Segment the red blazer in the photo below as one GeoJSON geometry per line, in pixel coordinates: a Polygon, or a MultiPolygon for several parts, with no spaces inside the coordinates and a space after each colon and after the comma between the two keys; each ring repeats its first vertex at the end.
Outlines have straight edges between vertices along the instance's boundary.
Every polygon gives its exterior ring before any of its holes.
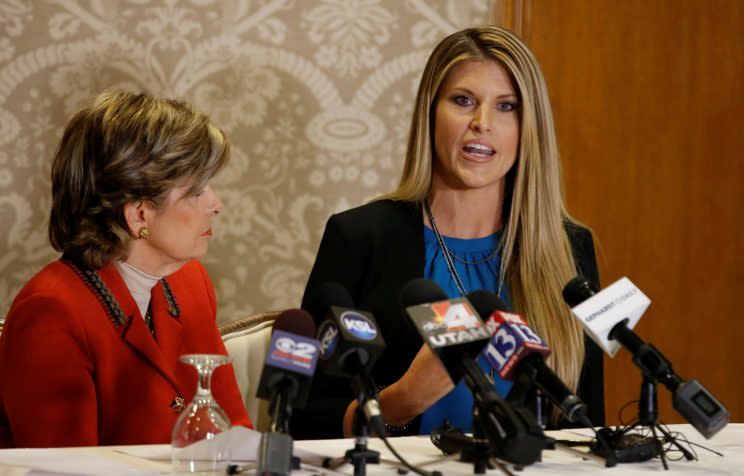
{"type": "MultiPolygon", "coordinates": [[[[177,396],[189,403],[195,393],[197,382],[195,368],[178,361],[180,355],[190,353],[227,353],[215,324],[216,302],[213,286],[202,265],[194,260],[166,279],[170,292],[159,282],[153,290],[150,308],[154,325],[153,338],[119,272],[111,264],[97,272],[123,312],[116,318],[78,272],[63,261],[56,261],[45,267],[26,284],[12,304],[0,340],[0,447],[52,447],[170,443],[172,429],[179,415],[171,408],[177,396]]],[[[253,427],[241,399],[231,364],[215,370],[212,382],[213,394],[233,423],[253,427]]]]}

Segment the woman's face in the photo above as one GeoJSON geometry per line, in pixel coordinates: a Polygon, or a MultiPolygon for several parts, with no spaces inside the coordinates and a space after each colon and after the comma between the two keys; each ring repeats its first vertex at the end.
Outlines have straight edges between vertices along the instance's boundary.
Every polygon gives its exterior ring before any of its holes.
{"type": "MultiPolygon", "coordinates": [[[[161,269],[172,271],[194,258],[201,258],[207,252],[209,240],[212,234],[211,222],[214,215],[219,214],[223,205],[209,184],[196,195],[186,195],[189,186],[183,185],[172,190],[162,205],[151,214],[147,224],[150,234],[149,239],[136,241],[143,244],[149,249],[147,253],[150,266],[155,266],[161,269]]],[[[155,274],[167,274],[163,272],[155,274]]]]}
{"type": "Polygon", "coordinates": [[[516,160],[520,135],[517,96],[506,71],[498,62],[488,60],[482,61],[468,60],[455,65],[449,73],[440,87],[437,98],[434,123],[434,148],[435,156],[433,169],[434,181],[452,189],[477,189],[489,187],[503,188],[504,177],[516,160]]]}

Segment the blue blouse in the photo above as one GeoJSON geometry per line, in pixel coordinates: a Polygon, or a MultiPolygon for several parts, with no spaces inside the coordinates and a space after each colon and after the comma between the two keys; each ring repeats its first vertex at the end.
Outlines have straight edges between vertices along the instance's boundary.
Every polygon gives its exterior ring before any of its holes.
{"type": "MultiPolygon", "coordinates": [[[[443,240],[453,257],[454,265],[466,292],[482,289],[497,292],[500,263],[500,252],[489,258],[501,239],[501,232],[486,237],[470,239],[462,239],[443,236],[443,240]],[[460,260],[468,262],[464,264],[460,260]]],[[[420,434],[428,434],[447,420],[454,426],[466,432],[472,432],[473,396],[462,379],[452,391],[443,397],[423,413],[421,419],[420,434]]],[[[424,225],[424,239],[425,261],[423,276],[438,283],[450,298],[462,297],[450,274],[442,251],[432,230],[424,225]]],[[[512,386],[512,382],[501,379],[495,374],[495,389],[502,396],[506,396],[512,386]]],[[[489,374],[490,368],[481,355],[477,360],[484,373],[489,374]]],[[[508,292],[505,284],[499,294],[501,299],[510,304],[508,292]]]]}

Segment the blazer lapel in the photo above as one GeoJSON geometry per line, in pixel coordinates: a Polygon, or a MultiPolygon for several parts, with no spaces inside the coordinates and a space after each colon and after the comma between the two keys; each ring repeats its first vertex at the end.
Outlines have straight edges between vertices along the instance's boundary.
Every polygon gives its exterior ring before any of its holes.
{"type": "Polygon", "coordinates": [[[178,365],[178,359],[182,352],[182,326],[178,317],[170,315],[170,306],[165,296],[162,283],[158,283],[152,292],[151,309],[155,332],[155,337],[161,353],[168,362],[172,362],[178,365]]]}
{"type": "MultiPolygon", "coordinates": [[[[128,318],[125,324],[120,326],[122,339],[146,361],[158,371],[175,389],[179,395],[183,395],[175,377],[174,368],[176,360],[171,349],[166,353],[159,347],[141,315],[137,306],[123,280],[113,265],[109,265],[98,272],[119,304],[124,314],[128,318]]],[[[167,321],[177,321],[167,314],[167,306],[161,292],[154,292],[151,304],[152,317],[155,321],[155,335],[160,334],[164,336],[171,332],[177,333],[180,338],[180,324],[176,322],[168,326],[167,321]],[[156,319],[162,312],[166,314],[167,319],[162,318],[156,319]],[[156,296],[161,298],[156,300],[156,296]]],[[[159,283],[156,288],[160,287],[159,283]]]]}

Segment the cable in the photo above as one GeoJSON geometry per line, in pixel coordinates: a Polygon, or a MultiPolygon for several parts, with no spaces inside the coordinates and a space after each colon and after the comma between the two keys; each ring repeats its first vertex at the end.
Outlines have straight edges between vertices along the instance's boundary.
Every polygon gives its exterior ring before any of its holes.
{"type": "Polygon", "coordinates": [[[605,456],[605,467],[615,467],[618,463],[617,459],[608,442],[601,433],[597,431],[594,427],[592,423],[589,419],[585,414],[579,414],[578,416],[579,421],[586,427],[591,429],[594,434],[596,439],[598,443],[607,449],[607,456],[605,456]]]}
{"type": "MultiPolygon", "coordinates": [[[[627,408],[634,404],[637,405],[639,402],[639,400],[633,400],[626,403],[619,409],[617,414],[618,420],[623,427],[621,431],[626,431],[634,426],[636,422],[634,420],[630,420],[634,423],[626,423],[626,421],[623,417],[623,414],[627,408]]],[[[616,425],[616,429],[620,431],[620,425],[616,425]]],[[[633,417],[634,419],[638,416],[634,414],[633,417]]]]}
{"type": "Polygon", "coordinates": [[[421,476],[443,476],[441,472],[436,470],[429,472],[422,469],[416,467],[407,462],[393,447],[389,442],[387,437],[380,437],[380,438],[395,457],[408,469],[412,471],[421,476]]]}

